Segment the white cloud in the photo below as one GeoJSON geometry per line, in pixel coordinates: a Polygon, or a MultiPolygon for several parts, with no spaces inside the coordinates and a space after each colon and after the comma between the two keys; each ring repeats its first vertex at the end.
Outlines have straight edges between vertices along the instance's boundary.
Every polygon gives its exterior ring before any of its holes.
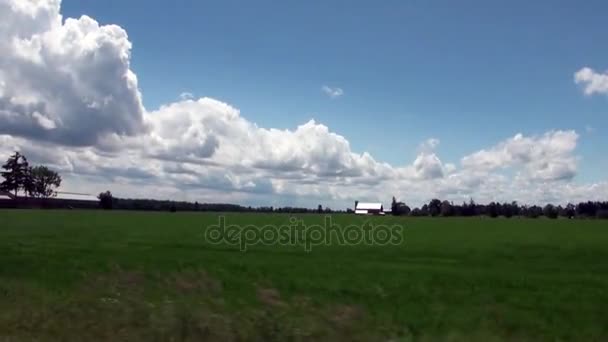
{"type": "Polygon", "coordinates": [[[440,140],[436,138],[429,138],[423,142],[419,145],[418,150],[421,153],[433,153],[440,143],[440,140]]]}
{"type": "Polygon", "coordinates": [[[572,154],[577,145],[578,135],[575,131],[551,131],[540,136],[524,137],[521,133],[504,141],[493,147],[476,152],[463,158],[461,162],[465,168],[489,171],[516,166],[522,168],[521,172],[526,176],[534,179],[551,180],[571,179],[576,175],[577,158],[572,154]]]}
{"type": "Polygon", "coordinates": [[[444,168],[442,163],[440,159],[433,153],[422,153],[418,155],[413,164],[416,176],[422,179],[431,179],[442,178],[444,175],[444,168]]]}
{"type": "Polygon", "coordinates": [[[60,2],[56,0],[38,1],[0,0],[0,133],[9,134],[79,146],[96,144],[106,134],[135,135],[142,133],[145,129],[143,122],[144,110],[135,74],[130,70],[130,53],[131,45],[124,30],[116,25],[101,26],[87,15],[77,19],[68,18],[63,22],[59,10],[60,2]]]}
{"type": "Polygon", "coordinates": [[[608,95],[608,72],[601,73],[597,72],[590,68],[584,67],[575,73],[574,78],[576,84],[581,84],[583,87],[585,95],[602,94],[608,95]]]}
{"type": "Polygon", "coordinates": [[[326,95],[333,99],[340,97],[344,94],[344,92],[342,88],[336,87],[330,87],[326,85],[323,85],[321,89],[326,95]]]}
{"type": "Polygon", "coordinates": [[[383,167],[366,154],[356,154],[351,151],[349,143],[345,138],[330,131],[327,127],[312,120],[292,130],[267,129],[259,127],[240,116],[240,112],[228,104],[209,98],[202,98],[196,101],[181,101],[164,106],[148,115],[148,122],[152,128],[150,136],[146,137],[145,145],[150,155],[167,159],[182,160],[189,158],[195,162],[202,160],[228,166],[236,164],[240,167],[271,170],[279,170],[286,173],[294,172],[325,177],[358,176],[373,174],[381,171],[383,167]]]}
{"type": "MultiPolygon", "coordinates": [[[[397,165],[380,162],[368,153],[353,151],[348,140],[317,121],[310,120],[290,129],[262,128],[248,120],[233,105],[209,98],[193,99],[192,94],[182,93],[181,99],[147,112],[142,104],[136,76],[130,69],[130,43],[124,30],[114,25],[101,26],[89,17],[61,20],[58,0],[34,1],[0,0],[0,161],[16,150],[22,151],[35,163],[44,163],[60,171],[64,179],[64,190],[96,192],[109,189],[120,196],[164,198],[249,204],[300,205],[312,206],[321,203],[340,208],[349,205],[356,199],[388,201],[392,194],[416,206],[435,197],[457,201],[473,198],[481,202],[493,200],[541,203],[545,201],[569,201],[600,198],[608,190],[606,182],[579,185],[574,182],[578,161],[575,151],[579,134],[573,131],[553,131],[535,136],[516,135],[497,144],[465,156],[459,165],[442,162],[437,151],[439,140],[432,137],[421,144],[413,161],[404,160],[397,165]]],[[[335,99],[343,94],[342,89],[326,87],[322,90],[335,99]]],[[[601,88],[586,71],[580,78],[593,84],[591,94],[601,88]]]]}
{"type": "Polygon", "coordinates": [[[190,92],[183,92],[179,94],[179,99],[183,101],[185,100],[189,100],[194,99],[194,95],[190,92]]]}

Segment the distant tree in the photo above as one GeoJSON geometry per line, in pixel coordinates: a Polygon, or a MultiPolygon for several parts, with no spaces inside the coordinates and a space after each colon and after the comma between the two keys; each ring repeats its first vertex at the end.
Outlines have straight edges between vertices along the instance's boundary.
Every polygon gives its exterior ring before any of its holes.
{"type": "Polygon", "coordinates": [[[323,208],[321,204],[319,204],[317,209],[317,213],[323,213],[323,208]]]}
{"type": "Polygon", "coordinates": [[[521,210],[519,205],[517,201],[513,201],[511,204],[511,209],[513,217],[514,216],[520,216],[521,214],[521,210]]]}
{"type": "Polygon", "coordinates": [[[10,156],[6,162],[2,167],[3,171],[0,174],[5,180],[0,185],[0,190],[9,192],[13,192],[16,198],[19,190],[23,190],[25,191],[31,187],[30,168],[26,157],[18,152],[16,152],[10,156]]]}
{"type": "Polygon", "coordinates": [[[404,203],[402,202],[396,202],[394,206],[394,208],[392,208],[392,214],[396,216],[405,216],[410,214],[411,210],[411,208],[404,203]]]}
{"type": "Polygon", "coordinates": [[[496,203],[494,202],[492,202],[486,206],[486,211],[487,215],[493,218],[495,218],[499,216],[498,207],[496,203]]]}
{"type": "Polygon", "coordinates": [[[29,170],[30,177],[29,184],[25,187],[31,197],[46,198],[56,196],[56,192],[54,189],[60,186],[62,180],[58,173],[44,166],[35,166],[29,170]]]}
{"type": "Polygon", "coordinates": [[[422,212],[422,210],[418,208],[414,208],[411,212],[411,215],[414,216],[425,216],[422,212]]]}
{"type": "Polygon", "coordinates": [[[441,216],[447,217],[449,216],[453,216],[454,214],[454,209],[451,203],[446,200],[441,203],[440,212],[441,210],[441,216]]]}
{"type": "Polygon", "coordinates": [[[574,217],[576,213],[576,208],[573,204],[569,203],[564,207],[562,208],[560,205],[559,210],[559,215],[563,217],[570,218],[570,219],[574,217]]]}
{"type": "Polygon", "coordinates": [[[576,215],[582,217],[596,217],[597,212],[599,208],[599,203],[595,203],[590,201],[586,202],[583,202],[579,203],[576,207],[576,215]]]}
{"type": "Polygon", "coordinates": [[[502,206],[502,215],[507,218],[511,218],[514,214],[515,211],[513,207],[513,204],[505,203],[502,206]]]}
{"type": "Polygon", "coordinates": [[[544,216],[545,216],[552,219],[556,219],[558,216],[558,212],[557,208],[553,205],[552,204],[548,204],[543,208],[543,212],[544,216]]]}
{"type": "Polygon", "coordinates": [[[432,199],[429,203],[428,207],[429,213],[432,216],[438,216],[441,212],[441,208],[442,202],[438,199],[432,199]]]}
{"type": "Polygon", "coordinates": [[[107,192],[103,192],[98,195],[98,199],[100,200],[100,207],[106,210],[110,210],[113,209],[114,201],[114,199],[111,192],[109,191],[105,191],[107,192]]]}
{"type": "Polygon", "coordinates": [[[476,211],[476,205],[472,198],[471,198],[469,202],[470,203],[463,202],[463,203],[458,214],[456,215],[469,216],[473,216],[477,214],[476,211]]]}
{"type": "Polygon", "coordinates": [[[528,208],[528,213],[527,217],[533,218],[537,218],[543,215],[543,209],[540,207],[535,205],[528,208]]]}
{"type": "Polygon", "coordinates": [[[428,216],[429,214],[429,208],[428,204],[424,204],[420,209],[419,216],[428,216]]]}
{"type": "Polygon", "coordinates": [[[411,211],[411,208],[404,203],[399,201],[393,196],[392,198],[391,205],[391,211],[392,215],[397,216],[405,215],[409,215],[411,211]]]}
{"type": "Polygon", "coordinates": [[[170,212],[175,213],[177,211],[177,207],[176,207],[175,203],[171,203],[169,210],[170,212]]]}
{"type": "Polygon", "coordinates": [[[509,218],[511,218],[513,216],[513,212],[512,207],[508,204],[507,204],[503,206],[503,213],[504,217],[509,218]]]}
{"type": "Polygon", "coordinates": [[[608,219],[608,209],[601,209],[597,211],[596,217],[599,219],[608,219]]]}

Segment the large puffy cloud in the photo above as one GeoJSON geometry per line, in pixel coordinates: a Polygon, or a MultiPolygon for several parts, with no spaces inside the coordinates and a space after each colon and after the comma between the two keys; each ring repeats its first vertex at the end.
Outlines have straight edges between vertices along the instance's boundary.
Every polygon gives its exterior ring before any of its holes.
{"type": "Polygon", "coordinates": [[[352,152],[348,141],[343,137],[330,131],[327,127],[312,120],[299,126],[294,130],[282,130],[261,128],[242,117],[237,109],[225,103],[209,98],[202,98],[196,101],[185,100],[162,107],[157,111],[151,112],[147,117],[152,130],[145,145],[150,156],[173,160],[209,163],[220,165],[267,170],[288,174],[293,172],[303,175],[314,175],[322,177],[357,177],[372,176],[388,172],[391,167],[377,162],[367,153],[359,154],[352,152]]]}
{"type": "Polygon", "coordinates": [[[0,133],[81,146],[95,144],[106,134],[135,135],[145,130],[143,118],[144,110],[135,74],[130,70],[130,53],[131,45],[124,30],[116,25],[101,26],[92,18],[85,16],[78,19],[69,18],[63,21],[59,12],[60,4],[59,0],[35,1],[11,0],[0,0],[0,133]]]}
{"type": "Polygon", "coordinates": [[[422,143],[419,148],[419,153],[413,163],[413,168],[414,174],[417,178],[427,180],[442,178],[447,171],[450,171],[448,165],[444,166],[439,157],[435,154],[435,150],[440,143],[440,140],[435,138],[430,138],[422,143]]]}
{"type": "MultiPolygon", "coordinates": [[[[419,146],[416,158],[399,166],[378,161],[369,154],[353,151],[348,140],[313,119],[290,129],[263,128],[248,120],[232,105],[210,98],[192,99],[190,94],[152,111],[144,110],[135,74],[130,70],[130,43],[124,30],[114,25],[100,25],[88,16],[62,21],[59,0],[40,0],[34,1],[0,0],[0,158],[5,159],[14,150],[21,150],[35,163],[44,163],[60,171],[65,181],[64,189],[95,193],[109,188],[119,196],[165,198],[250,204],[291,205],[313,206],[320,203],[342,208],[356,199],[387,201],[392,194],[415,206],[434,197],[457,201],[472,197],[481,202],[493,200],[542,203],[546,201],[562,202],[595,198],[606,194],[607,183],[578,185],[573,181],[577,168],[576,148],[578,136],[574,131],[553,131],[540,135],[526,136],[519,134],[462,158],[460,165],[444,163],[436,151],[439,139],[429,139],[419,146]]],[[[583,71],[577,78],[593,93],[602,92],[604,79],[592,71],[583,71]]]]}
{"type": "Polygon", "coordinates": [[[577,158],[572,154],[577,144],[578,134],[573,131],[550,131],[541,136],[524,137],[521,133],[504,141],[493,147],[476,152],[463,158],[462,165],[466,168],[489,171],[516,166],[521,167],[524,175],[533,179],[545,180],[556,180],[571,179],[576,175],[577,158]]]}

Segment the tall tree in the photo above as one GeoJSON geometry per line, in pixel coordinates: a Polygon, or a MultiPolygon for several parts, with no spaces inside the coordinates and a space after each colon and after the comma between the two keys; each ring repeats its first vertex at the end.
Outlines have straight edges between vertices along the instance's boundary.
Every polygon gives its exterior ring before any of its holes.
{"type": "Polygon", "coordinates": [[[432,199],[429,203],[428,207],[430,215],[433,216],[438,216],[441,212],[441,208],[442,202],[438,199],[432,199]]]}
{"type": "Polygon", "coordinates": [[[453,206],[449,201],[445,200],[441,203],[440,207],[440,211],[441,215],[446,217],[449,216],[453,216],[454,214],[454,210],[453,206]]]}
{"type": "Polygon", "coordinates": [[[26,157],[18,152],[16,152],[9,157],[7,161],[2,167],[3,170],[0,174],[5,180],[0,185],[0,189],[9,192],[13,192],[16,198],[19,190],[26,190],[31,186],[30,170],[26,157]]]}
{"type": "Polygon", "coordinates": [[[100,200],[100,205],[103,209],[107,210],[111,210],[113,208],[114,200],[114,199],[111,192],[109,191],[105,191],[107,192],[103,192],[98,195],[98,199],[100,200]]]}
{"type": "Polygon", "coordinates": [[[493,218],[494,218],[498,217],[500,213],[499,210],[498,205],[494,202],[492,202],[486,206],[487,215],[488,215],[493,218]]]}
{"type": "Polygon", "coordinates": [[[555,206],[551,204],[547,204],[543,209],[543,214],[547,217],[552,219],[556,219],[558,216],[558,211],[555,206]]]}
{"type": "Polygon", "coordinates": [[[45,198],[56,196],[56,192],[54,189],[59,187],[62,180],[58,173],[52,170],[45,166],[36,166],[30,169],[30,180],[29,185],[26,189],[30,195],[34,197],[45,198]]]}
{"type": "Polygon", "coordinates": [[[395,204],[395,208],[393,212],[393,215],[398,215],[396,216],[403,215],[409,215],[411,211],[411,208],[404,203],[402,202],[398,202],[395,204]]]}

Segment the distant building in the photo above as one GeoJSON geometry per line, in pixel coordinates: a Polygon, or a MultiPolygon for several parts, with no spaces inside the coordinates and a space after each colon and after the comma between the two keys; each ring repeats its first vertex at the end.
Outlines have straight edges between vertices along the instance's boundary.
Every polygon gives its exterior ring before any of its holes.
{"type": "Polygon", "coordinates": [[[1,191],[0,192],[0,208],[11,208],[15,206],[14,199],[13,195],[7,192],[1,191]]]}
{"type": "Polygon", "coordinates": [[[357,202],[356,205],[355,210],[355,214],[364,215],[384,215],[384,211],[383,206],[381,203],[371,203],[357,202]]]}
{"type": "Polygon", "coordinates": [[[63,200],[91,202],[99,202],[99,200],[96,196],[88,194],[79,193],[65,192],[57,192],[56,196],[52,198],[55,198],[53,199],[63,200]]]}
{"type": "Polygon", "coordinates": [[[0,200],[12,200],[14,198],[13,195],[7,192],[3,191],[0,190],[0,200]]]}
{"type": "Polygon", "coordinates": [[[65,192],[57,192],[56,196],[48,198],[38,198],[26,196],[18,196],[16,200],[12,194],[0,191],[0,208],[83,208],[91,209],[99,207],[99,199],[95,196],[88,194],[65,192]]]}

